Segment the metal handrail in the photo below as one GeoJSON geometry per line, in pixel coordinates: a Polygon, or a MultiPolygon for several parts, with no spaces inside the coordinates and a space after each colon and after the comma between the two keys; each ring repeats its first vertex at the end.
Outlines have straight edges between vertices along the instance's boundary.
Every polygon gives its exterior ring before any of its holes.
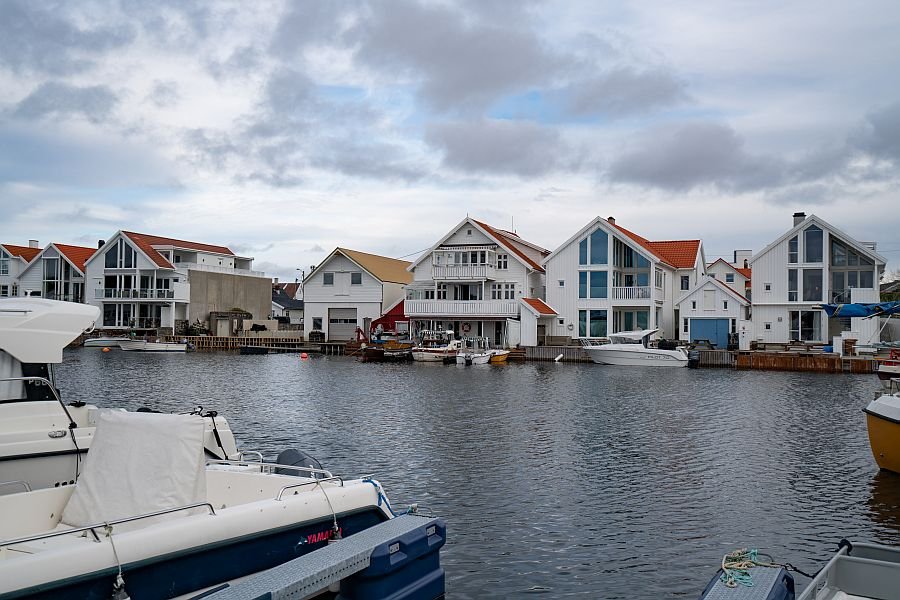
{"type": "MultiPolygon", "coordinates": [[[[326,477],[320,480],[330,479],[335,477],[330,471],[304,466],[290,465],[286,465],[275,463],[256,462],[237,460],[228,460],[212,459],[207,461],[207,464],[220,464],[240,466],[258,466],[262,468],[267,468],[271,471],[277,468],[321,474],[326,477]]],[[[251,453],[256,451],[247,451],[251,453]]]]}
{"type": "Polygon", "coordinates": [[[243,461],[245,455],[256,455],[260,459],[256,462],[264,463],[264,458],[261,452],[257,451],[246,451],[239,451],[239,461],[243,461]]]}
{"type": "Polygon", "coordinates": [[[20,485],[24,488],[26,492],[31,492],[32,490],[31,486],[27,481],[19,480],[0,482],[0,487],[4,486],[15,485],[20,485]]]}
{"type": "Polygon", "coordinates": [[[135,521],[180,511],[203,507],[207,507],[211,516],[216,516],[216,512],[211,503],[207,502],[201,502],[174,508],[166,509],[145,514],[97,523],[90,525],[70,529],[55,531],[34,536],[23,537],[10,540],[0,541],[0,547],[24,543],[92,530],[109,526],[135,521]]]}
{"type": "Polygon", "coordinates": [[[343,478],[339,476],[333,476],[325,478],[286,486],[282,487],[275,498],[276,501],[282,501],[282,495],[286,490],[300,487],[308,485],[317,485],[323,482],[328,481],[336,480],[340,481],[341,488],[344,486],[343,478]]]}
{"type": "Polygon", "coordinates": [[[69,421],[70,428],[76,428],[77,425],[62,400],[52,382],[43,377],[28,376],[30,377],[27,377],[0,378],[0,382],[19,381],[33,381],[40,382],[48,386],[54,397],[60,405],[65,413],[69,421]]]}

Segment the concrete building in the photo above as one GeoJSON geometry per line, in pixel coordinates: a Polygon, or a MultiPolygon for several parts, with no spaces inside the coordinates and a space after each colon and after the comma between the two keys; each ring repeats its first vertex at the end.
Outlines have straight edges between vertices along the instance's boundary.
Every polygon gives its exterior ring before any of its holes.
{"type": "Polygon", "coordinates": [[[101,308],[99,327],[107,329],[138,328],[180,332],[197,322],[216,331],[215,324],[209,323],[210,313],[238,310],[251,315],[255,319],[267,319],[271,310],[271,281],[261,272],[251,270],[253,258],[237,256],[226,247],[120,230],[108,240],[99,244],[99,249],[86,262],[87,302],[101,308]]]}
{"type": "Polygon", "coordinates": [[[862,343],[877,341],[878,319],[831,319],[817,306],[823,303],[870,303],[879,301],[878,283],[885,267],[886,260],[877,253],[875,242],[860,242],[815,215],[806,216],[803,212],[794,214],[793,227],[751,258],[750,263],[753,270],[752,285],[753,339],[759,342],[783,343],[794,341],[829,343],[844,331],[850,331],[862,343]]]}
{"type": "Polygon", "coordinates": [[[97,248],[51,243],[37,254],[20,273],[18,287],[22,296],[36,296],[48,299],[85,303],[85,263],[95,252],[97,248]]]}
{"type": "Polygon", "coordinates": [[[660,329],[659,336],[675,339],[679,332],[675,300],[695,287],[706,270],[701,240],[650,241],[618,225],[613,217],[606,219],[597,217],[552,252],[544,261],[547,275],[546,303],[560,314],[553,322],[551,335],[555,338],[589,338],[606,337],[609,333],[642,329],[660,329]]]}
{"type": "Polygon", "coordinates": [[[330,253],[302,282],[302,294],[304,305],[304,330],[307,336],[314,332],[321,332],[328,341],[343,341],[355,339],[357,326],[368,333],[371,323],[403,297],[403,286],[411,281],[412,276],[407,270],[410,262],[338,247],[330,253]]]}
{"type": "Polygon", "coordinates": [[[29,246],[24,246],[9,244],[0,244],[0,297],[13,297],[21,295],[19,281],[20,274],[25,270],[28,265],[41,251],[37,240],[29,240],[29,246]]]}
{"type": "Polygon", "coordinates": [[[497,347],[537,344],[536,327],[525,327],[521,319],[524,301],[529,298],[542,299],[544,294],[544,269],[540,264],[549,251],[523,239],[516,233],[499,229],[477,220],[467,217],[451,229],[409,267],[413,280],[406,288],[405,314],[410,318],[413,335],[422,330],[452,330],[459,336],[485,336],[497,347]]]}

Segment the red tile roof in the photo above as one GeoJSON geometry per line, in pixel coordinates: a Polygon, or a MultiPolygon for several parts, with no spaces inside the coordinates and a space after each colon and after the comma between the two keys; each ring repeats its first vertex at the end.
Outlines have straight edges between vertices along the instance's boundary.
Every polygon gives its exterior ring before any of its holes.
{"type": "Polygon", "coordinates": [[[522,300],[530,306],[540,314],[543,315],[556,315],[559,314],[542,300],[535,298],[523,298],[522,300]]]}
{"type": "Polygon", "coordinates": [[[667,264],[676,268],[692,268],[695,264],[700,245],[700,240],[650,241],[608,220],[608,224],[614,227],[667,264]]]}
{"type": "Polygon", "coordinates": [[[53,245],[74,265],[83,273],[85,273],[85,263],[97,250],[97,248],[89,247],[85,247],[54,243],[53,245]]]}
{"type": "MultiPolygon", "coordinates": [[[[472,219],[475,223],[484,229],[492,236],[503,244],[503,246],[515,254],[524,261],[532,268],[539,272],[544,272],[544,268],[529,257],[515,246],[515,242],[524,243],[518,235],[507,231],[497,229],[485,223],[472,219]]],[[[542,255],[546,256],[550,251],[541,251],[542,255]]]]}
{"type": "Polygon", "coordinates": [[[26,262],[30,262],[36,256],[41,252],[41,248],[34,248],[9,244],[1,244],[11,255],[23,258],[26,262]]]}
{"type": "Polygon", "coordinates": [[[165,268],[174,268],[172,264],[151,246],[157,245],[168,246],[173,246],[179,248],[229,255],[234,255],[232,251],[228,248],[223,246],[218,246],[163,237],[125,231],[121,233],[126,236],[133,242],[152,260],[159,266],[165,268]]]}
{"type": "Polygon", "coordinates": [[[751,278],[752,270],[751,268],[736,268],[736,271],[746,278],[747,278],[748,282],[751,278]]]}

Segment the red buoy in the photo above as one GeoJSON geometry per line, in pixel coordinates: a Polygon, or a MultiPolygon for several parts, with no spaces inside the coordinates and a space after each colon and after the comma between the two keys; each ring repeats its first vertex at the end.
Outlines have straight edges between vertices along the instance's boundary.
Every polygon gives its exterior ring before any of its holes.
{"type": "Polygon", "coordinates": [[[300,356],[301,360],[307,360],[309,357],[307,353],[306,352],[302,352],[300,356]]]}

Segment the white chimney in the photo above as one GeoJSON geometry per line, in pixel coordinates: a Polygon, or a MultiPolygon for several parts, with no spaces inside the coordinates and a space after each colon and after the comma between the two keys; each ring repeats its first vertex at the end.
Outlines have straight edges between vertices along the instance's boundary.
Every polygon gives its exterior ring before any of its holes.
{"type": "Polygon", "coordinates": [[[30,248],[39,248],[39,241],[37,240],[30,240],[29,239],[28,244],[30,248]]]}
{"type": "Polygon", "coordinates": [[[793,225],[796,226],[806,219],[806,215],[805,212],[795,212],[793,215],[793,225]]]}

